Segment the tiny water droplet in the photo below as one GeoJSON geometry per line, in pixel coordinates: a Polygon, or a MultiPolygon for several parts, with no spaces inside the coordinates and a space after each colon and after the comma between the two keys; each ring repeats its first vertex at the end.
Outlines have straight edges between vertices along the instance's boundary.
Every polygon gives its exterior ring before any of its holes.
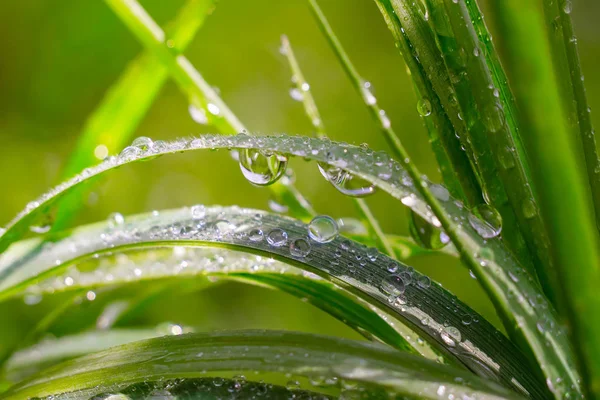
{"type": "Polygon", "coordinates": [[[116,228],[123,225],[125,222],[123,215],[117,212],[110,214],[108,218],[108,227],[111,228],[116,228]]]}
{"type": "Polygon", "coordinates": [[[417,106],[417,110],[419,114],[420,115],[424,117],[431,115],[432,111],[432,107],[430,101],[426,98],[422,98],[418,101],[417,106]]]}
{"type": "Polygon", "coordinates": [[[499,235],[502,230],[502,218],[499,212],[494,208],[486,204],[480,204],[473,209],[474,214],[469,214],[468,219],[470,224],[482,238],[487,239],[493,238],[499,235]]]}
{"type": "Polygon", "coordinates": [[[282,177],[286,169],[288,160],[286,156],[274,153],[263,153],[262,151],[254,149],[244,149],[240,151],[239,160],[240,169],[248,181],[255,185],[264,186],[272,184],[282,177]]]}
{"type": "Polygon", "coordinates": [[[296,101],[303,101],[304,97],[304,95],[301,90],[296,87],[294,87],[290,89],[289,93],[291,98],[296,101]]]}
{"type": "Polygon", "coordinates": [[[190,105],[188,109],[188,111],[193,121],[199,124],[206,125],[208,122],[208,118],[204,109],[198,108],[194,105],[190,105]]]}
{"type": "Polygon", "coordinates": [[[212,103],[208,103],[207,106],[208,111],[213,115],[218,116],[220,113],[220,108],[216,105],[212,103]]]}
{"type": "Polygon", "coordinates": [[[276,228],[272,230],[267,234],[267,242],[271,245],[275,247],[279,247],[285,245],[286,241],[287,243],[288,236],[287,232],[279,228],[276,228]]]}
{"type": "Polygon", "coordinates": [[[191,207],[191,215],[194,220],[199,220],[204,218],[206,214],[206,209],[204,205],[195,205],[191,207]]]}
{"type": "Polygon", "coordinates": [[[354,197],[363,197],[374,193],[376,189],[374,185],[364,179],[357,177],[342,169],[325,163],[318,163],[318,166],[321,173],[337,190],[346,195],[354,197]]]}
{"type": "Polygon", "coordinates": [[[297,257],[303,258],[309,255],[311,250],[311,245],[307,240],[303,238],[299,238],[292,241],[290,245],[290,252],[292,256],[297,257]]]}
{"type": "Polygon", "coordinates": [[[364,82],[361,89],[362,95],[364,100],[367,105],[374,105],[378,102],[376,98],[373,94],[371,90],[371,83],[369,82],[364,82]]]}
{"type": "Polygon", "coordinates": [[[527,199],[523,201],[522,206],[522,211],[525,218],[529,219],[535,217],[537,213],[537,208],[533,200],[534,199],[527,199]]]}
{"type": "Polygon", "coordinates": [[[319,243],[326,243],[330,242],[336,238],[338,234],[339,230],[338,226],[335,220],[328,216],[317,216],[309,223],[308,230],[309,237],[313,240],[319,243]]]}

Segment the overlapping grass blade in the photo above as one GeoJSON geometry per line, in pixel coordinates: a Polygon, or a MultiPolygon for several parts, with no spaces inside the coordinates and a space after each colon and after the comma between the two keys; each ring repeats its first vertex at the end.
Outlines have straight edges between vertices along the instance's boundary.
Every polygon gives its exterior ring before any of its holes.
{"type": "MultiPolygon", "coordinates": [[[[168,70],[154,55],[147,51],[130,63],[119,79],[108,91],[101,103],[87,121],[75,147],[61,174],[61,180],[68,179],[85,168],[95,164],[106,155],[115,153],[127,145],[168,77],[168,70]],[[104,154],[94,155],[97,148],[104,154]]],[[[179,51],[184,51],[195,35],[214,6],[214,0],[190,0],[183,8],[177,17],[166,29],[171,45],[179,51]]],[[[52,229],[58,231],[65,228],[77,215],[77,210],[81,208],[84,192],[71,194],[58,209],[52,229]]]]}
{"type": "MultiPolygon", "coordinates": [[[[475,175],[464,152],[455,138],[455,134],[449,121],[441,110],[441,105],[429,83],[425,77],[425,73],[419,69],[417,64],[408,61],[418,99],[428,99],[430,110],[419,114],[431,115],[431,118],[423,118],[429,133],[429,138],[446,186],[452,195],[458,199],[465,201],[470,205],[479,204],[482,200],[481,191],[475,175]]],[[[393,129],[392,125],[384,110],[380,108],[367,83],[359,74],[327,20],[316,0],[307,0],[310,6],[315,18],[355,88],[362,96],[372,116],[378,123],[382,131],[394,152],[394,156],[401,160],[407,157],[401,150],[402,146],[397,135],[393,129]]],[[[398,42],[403,51],[410,51],[407,41],[398,42]]]]}
{"type": "Polygon", "coordinates": [[[467,373],[420,358],[407,355],[385,347],[365,343],[314,335],[285,332],[259,331],[244,331],[233,333],[193,334],[157,338],[128,344],[69,361],[47,370],[11,389],[4,398],[8,400],[34,396],[44,396],[71,392],[74,398],[91,397],[107,391],[115,393],[135,383],[182,378],[210,377],[214,379],[226,378],[252,371],[251,380],[263,379],[266,383],[277,384],[298,380],[293,386],[335,396],[364,392],[376,394],[391,394],[437,400],[440,391],[457,398],[474,395],[482,399],[520,398],[512,392],[493,383],[473,377],[467,373]],[[324,386],[307,382],[341,380],[346,385],[324,386]]]}
{"type": "MultiPolygon", "coordinates": [[[[304,77],[291,45],[287,36],[283,35],[281,39],[282,45],[282,50],[288,60],[292,74],[292,80],[295,84],[298,95],[302,95],[302,101],[306,114],[315,128],[317,137],[326,138],[327,134],[317,106],[311,92],[310,86],[304,77]]],[[[379,249],[389,255],[394,256],[394,250],[388,240],[379,223],[368,206],[366,200],[359,198],[354,198],[355,204],[361,218],[368,228],[371,235],[376,242],[379,249]]]]}
{"type": "MultiPolygon", "coordinates": [[[[182,140],[166,144],[160,151],[154,148],[142,151],[135,157],[122,157],[110,159],[85,173],[86,179],[79,176],[48,192],[21,213],[9,224],[7,232],[0,239],[0,248],[4,247],[21,234],[71,187],[79,184],[96,175],[135,160],[151,159],[160,154],[205,148],[251,148],[263,151],[299,156],[342,168],[347,171],[371,182],[398,199],[436,226],[442,225],[454,242],[463,258],[473,270],[494,302],[510,334],[517,339],[525,339],[547,377],[552,380],[559,378],[567,382],[566,387],[578,388],[578,378],[570,348],[563,331],[557,322],[552,307],[539,292],[530,277],[498,238],[483,238],[469,221],[469,212],[463,208],[462,204],[454,201],[442,187],[436,186],[431,187],[438,197],[434,198],[428,182],[415,186],[412,179],[399,163],[388,158],[388,164],[378,165],[372,161],[373,155],[365,149],[313,138],[293,137],[266,137],[254,138],[243,134],[229,137],[207,135],[193,140],[182,140]],[[422,196],[428,196],[426,202],[422,196]]],[[[11,267],[3,268],[0,273],[4,277],[11,275],[11,267]]],[[[411,175],[416,175],[413,169],[411,175]]]]}
{"type": "MultiPolygon", "coordinates": [[[[138,2],[134,0],[106,0],[106,2],[151,53],[162,62],[183,93],[187,96],[190,104],[199,110],[204,110],[209,122],[224,134],[235,134],[248,131],[215,91],[211,85],[206,82],[202,76],[185,56],[170,48],[167,36],[138,2]]],[[[296,188],[291,185],[284,185],[280,183],[276,183],[270,187],[279,202],[287,205],[291,215],[303,219],[310,219],[315,213],[311,206],[296,188]]]]}

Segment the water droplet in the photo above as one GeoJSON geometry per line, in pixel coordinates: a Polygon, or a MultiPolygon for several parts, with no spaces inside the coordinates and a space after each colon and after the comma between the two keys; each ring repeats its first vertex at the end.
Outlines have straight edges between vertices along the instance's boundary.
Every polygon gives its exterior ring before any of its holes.
{"type": "Polygon", "coordinates": [[[473,54],[475,57],[479,57],[480,55],[480,49],[476,47],[475,49],[474,47],[473,54]]]}
{"type": "Polygon", "coordinates": [[[213,115],[217,116],[220,114],[220,110],[218,106],[212,103],[208,103],[207,106],[208,111],[213,115]]]}
{"type": "Polygon", "coordinates": [[[430,287],[431,285],[431,279],[428,277],[423,275],[418,278],[417,282],[420,287],[425,289],[430,287]]]}
{"type": "Polygon", "coordinates": [[[430,189],[433,195],[437,198],[442,201],[448,201],[450,197],[449,191],[444,187],[442,185],[434,184],[432,185],[431,185],[430,189]]]}
{"type": "Polygon", "coordinates": [[[267,242],[271,245],[277,247],[279,247],[285,245],[287,241],[288,237],[288,236],[287,232],[281,229],[277,228],[276,228],[272,230],[267,234],[267,242]]]}
{"type": "Polygon", "coordinates": [[[123,215],[117,212],[110,214],[108,218],[108,227],[111,228],[116,228],[123,225],[125,222],[123,215]]]}
{"type": "Polygon", "coordinates": [[[564,13],[569,14],[572,12],[572,1],[570,0],[566,0],[563,9],[564,13]]]}
{"type": "Polygon", "coordinates": [[[191,215],[194,220],[199,220],[204,218],[206,214],[206,210],[204,205],[195,205],[191,207],[191,215]]]}
{"type": "Polygon", "coordinates": [[[412,210],[410,210],[411,219],[410,217],[409,229],[411,236],[417,244],[424,248],[436,250],[444,247],[449,242],[447,234],[440,228],[431,223],[412,210]]]}
{"type": "Polygon", "coordinates": [[[255,242],[257,242],[262,241],[264,234],[262,230],[260,229],[253,229],[249,232],[248,236],[249,240],[255,242]]]}
{"type": "Polygon", "coordinates": [[[286,213],[288,212],[288,208],[286,205],[279,203],[276,199],[272,198],[271,197],[268,201],[268,203],[269,209],[276,213],[282,213],[280,214],[286,213]]]}
{"type": "Polygon", "coordinates": [[[473,209],[474,214],[469,214],[468,219],[470,224],[482,238],[487,239],[493,238],[499,235],[502,229],[502,219],[500,213],[494,208],[486,204],[480,204],[473,209]]]}
{"type": "Polygon", "coordinates": [[[432,111],[432,107],[430,101],[426,98],[422,98],[418,101],[417,106],[417,110],[419,114],[420,115],[424,117],[431,115],[432,111]]]}
{"type": "Polygon", "coordinates": [[[262,151],[254,149],[244,149],[240,151],[239,160],[240,169],[248,181],[255,185],[262,186],[273,184],[282,176],[286,169],[287,165],[287,156],[274,153],[263,153],[262,151]]]}
{"type": "Polygon", "coordinates": [[[313,218],[308,227],[308,233],[310,238],[315,241],[319,243],[325,243],[330,242],[336,238],[338,234],[339,230],[338,226],[334,219],[328,216],[318,216],[313,218]]]}
{"type": "Polygon", "coordinates": [[[208,122],[208,118],[204,109],[198,108],[194,105],[190,105],[188,109],[190,115],[193,121],[194,121],[199,124],[206,125],[208,122]]]}
{"type": "Polygon", "coordinates": [[[137,158],[141,155],[141,150],[137,147],[131,146],[127,146],[129,147],[124,148],[119,155],[119,157],[123,162],[135,160],[137,158]]]}
{"type": "Polygon", "coordinates": [[[96,293],[93,291],[89,291],[86,293],[86,297],[88,301],[94,301],[96,298],[96,293]]]}
{"type": "Polygon", "coordinates": [[[361,88],[362,95],[364,100],[367,105],[374,105],[378,102],[376,98],[373,94],[371,90],[371,83],[369,82],[364,82],[361,88]]]}
{"type": "Polygon", "coordinates": [[[355,176],[340,168],[323,163],[318,163],[318,166],[321,173],[337,190],[346,195],[354,197],[363,197],[375,193],[375,186],[369,182],[361,178],[355,176]]]}
{"type": "Polygon", "coordinates": [[[299,238],[292,241],[290,245],[290,252],[292,256],[297,257],[303,258],[309,255],[311,250],[311,245],[307,240],[303,238],[299,238]]]}
{"type": "Polygon", "coordinates": [[[523,201],[522,206],[522,211],[525,218],[529,219],[535,217],[537,213],[537,208],[535,203],[533,199],[527,199],[523,201]]]}
{"type": "Polygon", "coordinates": [[[48,222],[46,222],[40,225],[33,225],[29,227],[30,231],[31,231],[38,234],[42,234],[46,233],[50,231],[52,225],[48,222]]]}
{"type": "Polygon", "coordinates": [[[513,151],[512,149],[506,146],[502,148],[501,147],[499,154],[499,160],[502,167],[503,168],[507,170],[511,169],[515,167],[515,161],[513,151]]]}
{"type": "Polygon", "coordinates": [[[384,293],[389,295],[396,296],[403,294],[405,290],[405,283],[399,275],[390,275],[382,280],[381,285],[380,283],[380,288],[384,293]]]}
{"type": "Polygon", "coordinates": [[[296,101],[303,101],[304,97],[304,95],[301,90],[295,87],[294,87],[290,89],[289,93],[291,98],[296,101]]]}
{"type": "Polygon", "coordinates": [[[154,144],[152,140],[153,139],[151,139],[147,137],[138,137],[133,141],[131,146],[137,147],[138,148],[143,151],[146,151],[151,150],[154,144]]]}

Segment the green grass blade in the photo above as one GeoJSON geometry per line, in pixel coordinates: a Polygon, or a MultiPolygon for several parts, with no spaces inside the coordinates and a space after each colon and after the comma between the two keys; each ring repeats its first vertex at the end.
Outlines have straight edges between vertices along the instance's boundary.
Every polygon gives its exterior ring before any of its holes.
{"type": "Polygon", "coordinates": [[[3,396],[7,400],[74,392],[75,398],[92,397],[106,391],[120,391],[134,383],[180,378],[217,377],[229,378],[233,375],[253,371],[252,379],[262,379],[271,384],[284,384],[291,379],[303,382],[303,388],[334,396],[348,395],[358,388],[381,395],[385,393],[395,393],[400,396],[417,396],[423,399],[437,399],[440,385],[448,395],[460,398],[468,395],[483,399],[517,399],[515,394],[493,383],[475,378],[459,370],[407,355],[382,346],[316,335],[271,331],[243,331],[232,333],[192,334],[157,338],[131,343],[65,362],[38,375],[10,390],[3,396]],[[315,378],[344,381],[348,385],[328,387],[308,384],[307,380],[315,378]]]}
{"type": "MultiPolygon", "coordinates": [[[[175,81],[192,106],[200,110],[205,110],[209,122],[224,134],[235,134],[248,131],[247,129],[219,96],[211,86],[194,67],[189,60],[175,49],[169,47],[168,38],[160,27],[136,0],[106,0],[106,2],[144,46],[168,69],[170,75],[175,81]]],[[[303,219],[309,219],[316,214],[310,205],[293,185],[284,185],[281,181],[269,186],[279,201],[289,207],[289,211],[293,216],[303,219]]]]}
{"type": "MultiPolygon", "coordinates": [[[[297,93],[302,96],[302,100],[306,114],[315,128],[318,137],[323,138],[327,137],[323,122],[311,92],[310,86],[306,80],[303,74],[287,36],[283,35],[281,39],[282,44],[281,48],[289,63],[292,74],[292,80],[296,87],[297,93]]],[[[395,253],[385,234],[379,224],[369,207],[365,199],[353,198],[354,202],[362,220],[367,226],[379,249],[389,255],[394,255],[395,253]]]]}
{"type": "Polygon", "coordinates": [[[167,333],[160,329],[115,329],[108,331],[99,331],[85,332],[54,339],[47,339],[25,349],[16,352],[5,366],[5,376],[9,381],[17,382],[41,370],[66,360],[127,343],[165,335],[167,333]]]}
{"type": "MultiPolygon", "coordinates": [[[[127,145],[168,77],[168,70],[150,52],[146,51],[132,62],[123,73],[117,82],[110,88],[102,101],[86,122],[75,148],[61,174],[61,180],[68,179],[84,169],[97,163],[99,159],[95,154],[95,149],[102,145],[100,157],[116,152],[127,145]]],[[[204,22],[207,16],[214,7],[213,0],[190,0],[183,8],[177,17],[167,28],[167,34],[173,45],[178,51],[184,51],[204,22]]],[[[55,232],[64,229],[76,217],[86,191],[72,194],[57,210],[52,228],[55,232]]]]}
{"type": "MultiPolygon", "coordinates": [[[[481,202],[481,192],[479,185],[466,156],[455,139],[452,127],[441,111],[441,106],[437,98],[432,97],[430,103],[434,111],[432,118],[424,118],[430,137],[430,141],[445,183],[452,195],[470,204],[477,204],[481,202]]],[[[378,123],[382,131],[394,152],[394,156],[400,160],[405,158],[401,142],[392,127],[391,122],[384,111],[378,105],[375,98],[366,85],[366,81],[362,78],[348,56],[319,6],[316,0],[307,0],[318,24],[331,46],[355,88],[362,96],[372,116],[378,123]]],[[[419,99],[426,97],[433,92],[417,65],[407,60],[412,73],[416,91],[419,99]]],[[[399,44],[406,45],[405,41],[399,44]]]]}

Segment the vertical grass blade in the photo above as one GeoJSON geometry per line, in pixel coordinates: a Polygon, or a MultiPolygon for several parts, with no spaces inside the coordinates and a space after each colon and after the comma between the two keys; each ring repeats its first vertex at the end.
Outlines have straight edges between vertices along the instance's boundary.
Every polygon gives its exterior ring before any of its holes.
{"type": "MultiPolygon", "coordinates": [[[[281,39],[282,49],[289,63],[292,74],[292,80],[296,87],[296,95],[302,97],[302,101],[304,108],[306,114],[315,128],[318,137],[323,138],[327,137],[326,131],[315,101],[312,95],[309,83],[305,79],[288,38],[284,34],[281,39]]],[[[366,200],[358,198],[353,198],[358,212],[362,220],[367,226],[370,234],[377,244],[377,247],[388,255],[394,256],[395,252],[378,222],[367,204],[366,200]]]]}
{"type": "MultiPolygon", "coordinates": [[[[480,187],[466,156],[455,139],[455,134],[451,125],[441,110],[441,106],[439,102],[428,83],[422,70],[418,66],[407,61],[415,84],[415,90],[419,99],[429,98],[431,118],[422,115],[429,134],[431,145],[441,170],[444,181],[452,195],[472,205],[480,203],[482,198],[480,187]]],[[[378,123],[393,151],[396,158],[401,159],[404,153],[399,150],[402,146],[397,135],[392,128],[391,123],[384,111],[378,105],[375,98],[371,93],[365,81],[360,75],[350,59],[319,6],[316,0],[307,0],[318,24],[331,46],[356,90],[361,94],[372,116],[378,123]]],[[[402,46],[406,46],[407,42],[398,42],[402,46]]],[[[411,51],[403,47],[402,51],[411,51]]]]}
{"type": "MultiPolygon", "coordinates": [[[[190,104],[200,110],[205,110],[208,122],[212,124],[221,132],[227,134],[236,134],[247,131],[246,128],[185,56],[169,46],[168,39],[164,32],[136,0],[106,0],[106,2],[149,51],[162,62],[183,93],[187,96],[190,104]]],[[[278,200],[288,205],[291,214],[305,220],[311,218],[315,213],[310,204],[293,185],[285,185],[280,181],[269,186],[278,200]]]]}
{"type": "MultiPolygon", "coordinates": [[[[93,165],[107,155],[116,153],[127,145],[168,77],[168,69],[148,51],[144,53],[132,61],[116,83],[110,88],[100,104],[86,122],[75,147],[61,174],[61,181],[69,178],[85,168],[93,165]]],[[[184,51],[204,22],[207,16],[214,7],[214,0],[190,0],[182,9],[177,17],[165,30],[173,46],[179,51],[184,51]]],[[[57,210],[55,220],[52,229],[56,231],[64,229],[77,216],[77,212],[82,206],[87,189],[71,194],[57,210]]]]}

